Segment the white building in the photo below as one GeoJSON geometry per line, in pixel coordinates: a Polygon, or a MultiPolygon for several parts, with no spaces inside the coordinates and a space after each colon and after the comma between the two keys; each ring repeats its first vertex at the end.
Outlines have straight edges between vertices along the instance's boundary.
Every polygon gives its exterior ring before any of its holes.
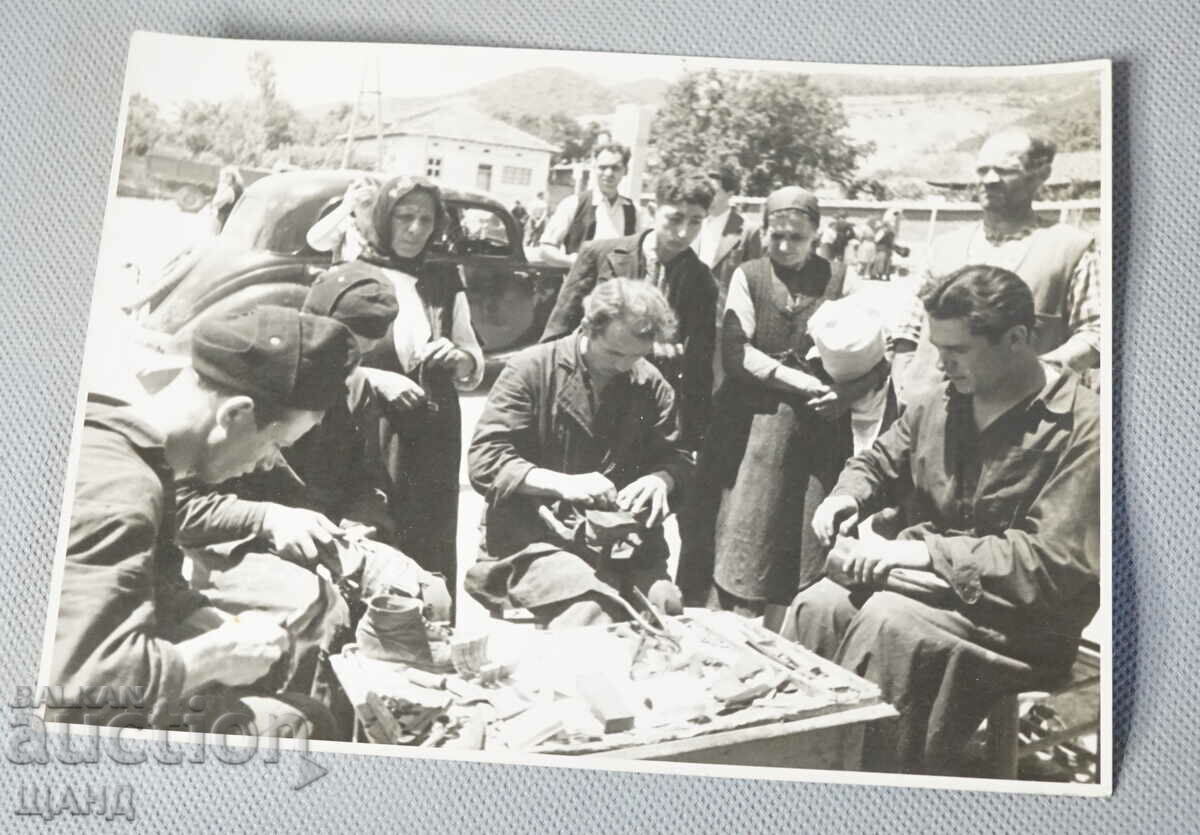
{"type": "MultiPolygon", "coordinates": [[[[408,173],[428,176],[455,187],[473,188],[488,192],[508,206],[518,199],[527,205],[538,193],[546,191],[551,155],[559,149],[540,138],[464,105],[453,104],[419,111],[387,124],[382,133],[383,171],[390,173],[408,173]]],[[[354,156],[359,162],[374,165],[379,157],[379,138],[376,132],[366,129],[355,132],[354,156]]]]}

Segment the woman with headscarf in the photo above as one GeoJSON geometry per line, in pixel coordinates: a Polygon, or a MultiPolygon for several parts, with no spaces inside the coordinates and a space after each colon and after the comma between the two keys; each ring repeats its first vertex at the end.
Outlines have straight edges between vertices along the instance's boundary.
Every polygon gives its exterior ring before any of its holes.
{"type": "Polygon", "coordinates": [[[712,424],[699,459],[696,486],[679,522],[683,542],[678,581],[687,602],[727,608],[748,616],[763,615],[766,626],[777,628],[792,597],[822,577],[826,553],[811,529],[812,514],[832,486],[851,450],[848,407],[882,372],[882,366],[851,386],[836,385],[816,360],[809,321],[830,295],[830,264],[812,251],[820,220],[818,199],[803,188],[785,187],[770,194],[765,205],[765,256],[742,264],[732,276],[722,327],[721,350],[726,379],[714,399],[712,424]]]}
{"type": "Polygon", "coordinates": [[[381,427],[381,443],[389,482],[387,498],[398,527],[395,545],[428,570],[443,574],[452,589],[456,580],[456,541],[462,424],[458,392],[477,388],[484,375],[484,356],[473,327],[463,284],[455,267],[427,261],[429,250],[447,228],[448,218],[439,189],[431,181],[415,177],[396,177],[382,184],[358,225],[365,239],[358,261],[371,265],[391,281],[400,311],[386,340],[364,360],[368,366],[389,371],[387,388],[393,407],[401,411],[381,427]]]}

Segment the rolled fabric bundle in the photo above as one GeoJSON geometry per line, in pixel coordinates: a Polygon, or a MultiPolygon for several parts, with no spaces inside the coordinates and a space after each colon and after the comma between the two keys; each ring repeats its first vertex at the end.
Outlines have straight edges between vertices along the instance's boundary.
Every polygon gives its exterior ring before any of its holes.
{"type": "Polygon", "coordinates": [[[379,660],[423,666],[433,665],[433,658],[422,612],[423,602],[415,598],[392,594],[379,594],[369,600],[366,612],[359,624],[356,635],[359,651],[368,658],[379,660]]]}

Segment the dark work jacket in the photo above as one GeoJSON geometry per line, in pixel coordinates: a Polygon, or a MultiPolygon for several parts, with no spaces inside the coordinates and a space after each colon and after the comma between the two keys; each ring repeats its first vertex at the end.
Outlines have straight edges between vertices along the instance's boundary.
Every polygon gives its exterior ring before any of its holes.
{"type": "MultiPolygon", "coordinates": [[[[182,555],[174,544],[174,479],[165,457],[164,438],[119,401],[91,394],[87,403],[69,529],[49,683],[65,687],[67,694],[82,686],[145,687],[145,709],[151,723],[159,723],[181,695],[186,673],[182,660],[166,634],[208,600],[188,589],[181,573],[182,555]]],[[[51,721],[82,721],[81,715],[66,710],[51,721]]]]}
{"type": "Polygon", "coordinates": [[[599,404],[594,403],[580,351],[580,335],[573,335],[525,350],[512,359],[493,385],[468,450],[470,484],[487,500],[483,545],[484,557],[499,560],[547,538],[547,529],[536,511],[545,500],[517,492],[529,471],[536,467],[572,474],[600,471],[619,489],[646,474],[665,469],[675,480],[677,496],[690,475],[692,466],[678,444],[673,391],[658,371],[645,360],[637,362],[630,374],[610,382],[599,404]]]}
{"type": "Polygon", "coordinates": [[[715,254],[711,271],[719,289],[716,309],[718,329],[724,308],[726,297],[733,273],[746,258],[746,250],[747,242],[744,219],[736,210],[731,209],[715,254]]]}
{"type": "MultiPolygon", "coordinates": [[[[681,442],[689,449],[698,449],[707,430],[710,416],[715,345],[717,286],[710,271],[690,247],[664,264],[663,290],[678,320],[677,342],[683,344],[682,359],[656,365],[678,393],[681,442]]],[[[564,282],[542,336],[543,343],[571,334],[582,321],[584,299],[600,281],[618,277],[645,279],[646,265],[641,249],[644,238],[649,232],[594,242],[584,247],[564,282]]]]}

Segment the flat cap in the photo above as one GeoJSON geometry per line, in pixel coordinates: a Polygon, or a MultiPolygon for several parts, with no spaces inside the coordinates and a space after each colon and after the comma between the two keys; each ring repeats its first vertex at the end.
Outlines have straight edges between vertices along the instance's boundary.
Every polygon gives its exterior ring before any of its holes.
{"type": "Polygon", "coordinates": [[[355,333],[366,338],[379,339],[385,336],[389,327],[398,314],[398,303],[390,282],[373,274],[374,267],[358,262],[349,262],[325,271],[314,281],[302,306],[303,312],[332,318],[342,323],[355,333]]]}
{"type": "Polygon", "coordinates": [[[278,306],[261,306],[252,311],[202,319],[194,331],[192,341],[192,366],[199,376],[218,385],[280,407],[310,410],[326,410],[345,396],[345,381],[360,359],[354,336],[346,326],[328,317],[313,315],[278,306]]]}
{"type": "Polygon", "coordinates": [[[786,210],[798,211],[807,215],[815,225],[819,223],[820,217],[820,209],[819,202],[816,196],[807,190],[797,186],[788,186],[773,191],[767,198],[765,205],[765,215],[769,217],[774,212],[786,210]]]}

